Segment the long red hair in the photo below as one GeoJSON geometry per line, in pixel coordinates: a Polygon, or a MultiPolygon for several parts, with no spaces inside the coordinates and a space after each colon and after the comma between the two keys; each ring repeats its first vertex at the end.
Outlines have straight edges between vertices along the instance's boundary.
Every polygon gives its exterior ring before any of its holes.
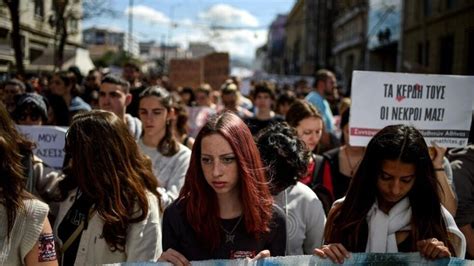
{"type": "Polygon", "coordinates": [[[206,181],[201,167],[201,144],[203,138],[212,134],[220,134],[228,141],[235,155],[238,166],[240,195],[243,212],[243,219],[247,232],[257,239],[263,234],[269,232],[269,225],[272,215],[272,208],[273,200],[269,190],[259,152],[253,139],[250,131],[243,121],[236,115],[230,112],[226,112],[211,118],[201,130],[196,138],[193,148],[191,158],[184,185],[180,193],[179,200],[184,207],[187,220],[196,233],[198,240],[212,250],[219,245],[221,237],[221,231],[217,229],[220,223],[219,208],[216,194],[206,181]]]}

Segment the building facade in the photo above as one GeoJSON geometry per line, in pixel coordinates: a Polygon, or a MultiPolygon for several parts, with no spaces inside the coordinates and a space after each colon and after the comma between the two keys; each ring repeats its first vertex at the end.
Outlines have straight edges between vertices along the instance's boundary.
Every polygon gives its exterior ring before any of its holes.
{"type": "Polygon", "coordinates": [[[304,7],[305,0],[298,0],[293,7],[288,16],[287,19],[285,30],[287,34],[286,36],[285,49],[284,63],[288,69],[288,74],[299,74],[302,72],[302,68],[307,64],[306,49],[304,45],[306,36],[306,31],[304,7]]]}
{"type": "Polygon", "coordinates": [[[104,54],[109,51],[117,52],[118,51],[125,51],[129,53],[134,57],[138,57],[140,53],[140,49],[139,44],[135,38],[129,38],[129,34],[125,32],[118,29],[101,27],[90,27],[92,28],[85,29],[83,33],[83,39],[84,43],[88,48],[93,59],[99,58],[104,54]]]}
{"type": "Polygon", "coordinates": [[[333,23],[334,41],[332,48],[332,55],[335,68],[342,76],[344,80],[345,91],[349,90],[352,77],[352,71],[358,69],[365,69],[365,50],[367,43],[366,34],[367,36],[367,24],[368,4],[367,0],[360,1],[354,0],[347,1],[337,1],[335,9],[335,19],[333,23]]]}
{"type": "Polygon", "coordinates": [[[288,74],[299,75],[313,75],[317,69],[324,68],[331,68],[332,64],[331,51],[333,36],[332,26],[333,10],[334,4],[332,0],[298,0],[288,15],[285,29],[286,35],[284,64],[288,64],[288,74]]]}
{"type": "MultiPolygon", "coordinates": [[[[44,51],[53,49],[55,45],[55,30],[53,22],[56,16],[52,0],[20,1],[20,33],[22,40],[22,46],[24,54],[24,62],[26,70],[30,69],[30,63],[36,60],[42,55],[44,51]]],[[[0,72],[9,72],[15,64],[14,53],[11,43],[11,26],[10,13],[6,5],[0,0],[0,72]]],[[[65,49],[74,49],[80,46],[82,41],[81,19],[72,19],[68,21],[68,36],[65,49]]],[[[78,0],[70,3],[69,9],[79,17],[82,15],[82,1],[78,0]]]]}
{"type": "Polygon", "coordinates": [[[188,50],[193,58],[197,58],[202,57],[209,54],[213,53],[216,51],[214,47],[213,47],[207,43],[201,42],[190,42],[189,45],[188,50]]]}
{"type": "Polygon", "coordinates": [[[474,1],[470,0],[452,0],[444,1],[438,0],[408,1],[404,0],[403,5],[402,70],[408,72],[450,74],[474,75],[474,1]]]}
{"type": "Polygon", "coordinates": [[[288,73],[288,69],[284,63],[285,41],[286,37],[285,26],[288,16],[286,15],[279,14],[271,24],[268,32],[267,45],[266,44],[267,52],[267,57],[265,67],[266,73],[277,74],[284,74],[288,73]]]}

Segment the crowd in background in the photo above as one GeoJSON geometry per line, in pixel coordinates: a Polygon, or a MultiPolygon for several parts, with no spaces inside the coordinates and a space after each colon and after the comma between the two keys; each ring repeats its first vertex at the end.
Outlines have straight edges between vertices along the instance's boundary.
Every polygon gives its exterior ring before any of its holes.
{"type": "MultiPolygon", "coordinates": [[[[349,142],[350,96],[342,93],[332,72],[324,69],[315,73],[313,85],[301,80],[291,84],[279,84],[268,81],[251,81],[250,95],[242,95],[240,78],[230,77],[218,89],[204,83],[195,88],[173,86],[166,75],[146,77],[135,63],[126,63],[120,76],[93,69],[84,77],[76,67],[50,74],[7,80],[1,84],[0,95],[4,106],[0,138],[3,167],[1,173],[0,202],[31,209],[37,224],[30,234],[38,236],[27,243],[10,244],[24,247],[17,259],[6,256],[6,263],[29,264],[28,255],[36,248],[43,263],[53,263],[57,259],[64,265],[149,260],[162,260],[185,265],[191,260],[312,254],[340,262],[351,252],[419,251],[427,258],[455,256],[472,259],[474,255],[474,145],[472,125],[468,147],[449,150],[436,146],[428,149],[418,131],[412,127],[396,126],[382,130],[367,147],[353,147],[349,142]],[[64,167],[60,171],[52,169],[34,154],[34,144],[16,132],[13,125],[52,125],[69,127],[66,142],[64,167]],[[385,193],[403,194],[408,200],[397,199],[394,204],[384,204],[380,197],[374,204],[364,193],[377,197],[385,193]],[[385,220],[389,229],[397,229],[381,240],[373,228],[385,220]],[[241,246],[249,246],[253,253],[240,253],[233,249],[234,242],[241,246]],[[239,182],[239,192],[222,191],[233,182],[239,182]],[[46,244],[52,245],[53,233],[58,251],[45,250],[46,244]],[[3,180],[9,175],[16,177],[15,186],[3,180]],[[210,176],[224,176],[230,180],[209,181],[210,176]],[[24,205],[20,201],[34,198],[42,200],[24,205]],[[14,187],[15,197],[5,196],[14,187]],[[402,192],[393,192],[394,186],[402,192]]],[[[14,221],[19,212],[6,208],[8,234],[20,234],[14,221]]]]}

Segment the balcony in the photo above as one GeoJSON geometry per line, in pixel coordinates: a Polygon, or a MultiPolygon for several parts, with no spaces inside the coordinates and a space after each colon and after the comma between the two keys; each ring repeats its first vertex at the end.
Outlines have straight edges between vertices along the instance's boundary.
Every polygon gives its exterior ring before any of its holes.
{"type": "Polygon", "coordinates": [[[0,58],[5,59],[13,59],[14,55],[14,51],[9,43],[1,42],[0,43],[0,58]]]}
{"type": "Polygon", "coordinates": [[[332,52],[333,54],[337,54],[342,51],[352,47],[360,45],[364,45],[364,40],[362,36],[360,35],[355,35],[350,38],[345,38],[344,40],[339,42],[333,47],[332,52]]]}

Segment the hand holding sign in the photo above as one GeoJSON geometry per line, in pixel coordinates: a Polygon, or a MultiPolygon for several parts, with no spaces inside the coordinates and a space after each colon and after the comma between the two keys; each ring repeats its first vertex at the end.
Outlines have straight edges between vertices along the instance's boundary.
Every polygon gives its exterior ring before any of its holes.
{"type": "Polygon", "coordinates": [[[474,84],[474,77],[467,76],[426,75],[380,72],[354,71],[352,85],[352,102],[350,124],[350,144],[356,146],[366,146],[371,137],[379,130],[387,125],[398,124],[406,124],[413,125],[421,131],[428,143],[434,141],[444,147],[463,147],[467,142],[471,118],[471,108],[474,96],[471,84],[474,84]],[[372,81],[367,84],[367,80],[372,81]]]}
{"type": "Polygon", "coordinates": [[[35,147],[34,153],[40,158],[49,166],[58,169],[62,168],[64,159],[64,152],[65,136],[67,129],[65,128],[53,126],[18,126],[19,131],[36,144],[36,149],[35,147]]]}

